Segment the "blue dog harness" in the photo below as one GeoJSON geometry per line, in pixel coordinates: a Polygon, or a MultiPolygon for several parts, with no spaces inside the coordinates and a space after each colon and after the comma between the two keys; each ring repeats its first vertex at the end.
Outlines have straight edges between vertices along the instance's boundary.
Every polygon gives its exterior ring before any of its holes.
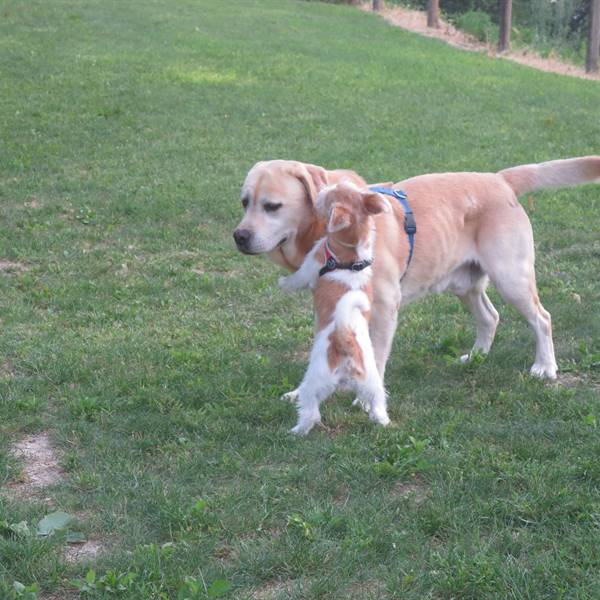
{"type": "MultiPolygon", "coordinates": [[[[407,235],[409,243],[409,254],[405,271],[401,277],[400,282],[405,276],[412,259],[414,248],[414,240],[417,230],[416,223],[413,212],[408,202],[406,194],[402,191],[389,188],[373,186],[368,189],[373,192],[388,195],[394,197],[402,204],[404,211],[404,228],[407,235]]],[[[322,276],[332,271],[339,269],[351,270],[357,272],[369,267],[372,263],[373,259],[367,259],[353,263],[339,263],[326,241],[325,246],[326,264],[319,270],[319,276],[322,276]]]]}
{"type": "Polygon", "coordinates": [[[409,245],[409,255],[405,271],[400,280],[403,279],[407,272],[413,256],[415,235],[417,231],[416,222],[413,212],[408,202],[406,194],[402,191],[389,188],[375,186],[368,188],[374,192],[391,196],[397,199],[402,204],[404,211],[404,229],[408,237],[409,245]]]}

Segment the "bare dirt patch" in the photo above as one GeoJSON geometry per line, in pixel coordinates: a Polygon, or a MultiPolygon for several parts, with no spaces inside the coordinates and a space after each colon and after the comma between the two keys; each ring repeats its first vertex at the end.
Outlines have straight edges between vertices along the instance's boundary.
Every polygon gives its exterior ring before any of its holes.
{"type": "Polygon", "coordinates": [[[380,582],[373,580],[365,582],[363,582],[353,585],[347,588],[342,597],[346,598],[349,600],[383,600],[388,597],[385,589],[385,585],[380,582]]]}
{"type": "Polygon", "coordinates": [[[57,592],[47,593],[42,592],[38,593],[38,600],[74,600],[78,597],[78,593],[74,591],[62,590],[57,592]]]}
{"type": "Polygon", "coordinates": [[[10,492],[16,496],[24,497],[40,491],[46,487],[55,483],[61,479],[62,474],[55,451],[52,446],[47,432],[43,432],[28,436],[13,444],[10,452],[23,463],[22,474],[19,481],[9,485],[10,492]]]}
{"type": "MultiPolygon", "coordinates": [[[[589,74],[581,67],[562,61],[555,57],[543,57],[534,51],[526,49],[513,50],[509,52],[498,54],[495,48],[457,29],[449,23],[440,20],[440,29],[427,28],[427,17],[425,12],[401,7],[383,8],[379,13],[387,22],[393,25],[418,34],[442,40],[454,47],[473,52],[485,52],[488,56],[508,60],[543,71],[580,78],[600,81],[600,74],[589,74]]],[[[372,10],[372,3],[365,3],[361,5],[361,9],[368,12],[372,10]]]]}
{"type": "Polygon", "coordinates": [[[555,381],[553,385],[574,388],[584,386],[600,391],[600,382],[595,381],[586,374],[569,372],[559,372],[557,380],[555,381]]]}
{"type": "Polygon", "coordinates": [[[301,580],[289,580],[285,581],[273,580],[266,583],[260,588],[256,590],[252,593],[252,600],[275,600],[289,596],[300,589],[301,589],[303,581],[301,580]]]}
{"type": "Polygon", "coordinates": [[[64,552],[65,560],[70,563],[83,562],[89,560],[94,559],[102,553],[105,545],[99,540],[88,540],[81,544],[70,544],[65,547],[64,552]]]}
{"type": "Polygon", "coordinates": [[[422,482],[416,479],[408,482],[398,482],[393,488],[392,493],[394,496],[404,499],[411,499],[417,505],[422,504],[427,498],[429,490],[427,486],[422,482]]]}
{"type": "Polygon", "coordinates": [[[0,379],[6,378],[7,379],[16,377],[16,372],[12,364],[8,361],[4,361],[3,363],[0,363],[0,379]]]}
{"type": "Polygon", "coordinates": [[[559,373],[555,385],[558,386],[573,387],[577,387],[586,383],[586,379],[582,376],[571,373],[559,373]]]}
{"type": "Polygon", "coordinates": [[[191,269],[192,272],[200,276],[202,276],[206,274],[210,276],[228,278],[236,278],[240,276],[240,271],[235,269],[227,270],[214,270],[206,271],[203,267],[198,266],[191,269]]]}
{"type": "Polygon", "coordinates": [[[36,209],[40,208],[40,204],[33,196],[32,198],[25,202],[24,201],[24,206],[27,208],[32,209],[36,209]]]}
{"type": "Polygon", "coordinates": [[[3,259],[0,259],[0,275],[20,274],[25,272],[29,269],[26,265],[20,262],[11,261],[3,259]]]}
{"type": "Polygon", "coordinates": [[[219,560],[223,564],[230,562],[234,557],[235,552],[226,542],[216,547],[212,554],[215,559],[219,560]]]}
{"type": "Polygon", "coordinates": [[[343,484],[339,489],[335,491],[334,495],[332,497],[332,501],[335,505],[345,507],[350,499],[351,492],[349,485],[343,484]]]}

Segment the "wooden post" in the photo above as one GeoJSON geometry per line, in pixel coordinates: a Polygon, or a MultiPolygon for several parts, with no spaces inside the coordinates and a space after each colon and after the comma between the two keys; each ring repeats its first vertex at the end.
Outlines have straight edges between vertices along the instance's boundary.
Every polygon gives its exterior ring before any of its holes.
{"type": "Polygon", "coordinates": [[[600,0],[591,0],[590,5],[588,43],[586,61],[586,72],[591,73],[598,72],[599,68],[598,63],[600,51],[600,0]]]}
{"type": "Polygon", "coordinates": [[[427,27],[434,28],[440,28],[439,17],[439,0],[427,0],[427,27]]]}
{"type": "Polygon", "coordinates": [[[376,12],[378,12],[381,8],[381,0],[373,0],[372,3],[372,10],[376,12]]]}
{"type": "Polygon", "coordinates": [[[512,0],[501,0],[500,28],[499,33],[498,52],[504,52],[510,50],[510,42],[512,19],[512,0]]]}

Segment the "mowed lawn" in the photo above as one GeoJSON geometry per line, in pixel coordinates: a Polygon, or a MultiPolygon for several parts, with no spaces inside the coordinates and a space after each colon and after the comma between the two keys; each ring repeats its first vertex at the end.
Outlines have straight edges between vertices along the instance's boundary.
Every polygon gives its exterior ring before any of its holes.
{"type": "Polygon", "coordinates": [[[241,599],[599,598],[600,582],[600,185],[540,193],[522,199],[534,225],[540,297],[552,315],[561,379],[552,385],[528,377],[534,353],[533,334],[518,314],[490,293],[502,316],[495,345],[487,359],[465,367],[456,360],[474,341],[473,322],[455,298],[439,295],[405,309],[386,376],[393,426],[378,429],[342,393],[323,406],[324,427],[299,440],[287,434],[295,419],[295,408],[278,400],[302,378],[312,337],[311,297],[282,295],[276,284],[280,270],[266,260],[237,254],[230,235],[241,215],[239,186],[255,161],[282,157],[355,170],[370,181],[395,180],[430,171],[496,170],[521,163],[600,153],[600,88],[598,83],[545,74],[408,34],[356,9],[295,0],[28,0],[4,0],[0,12],[0,598],[25,597],[12,582],[39,586],[38,598],[241,599]],[[10,445],[40,432],[51,439],[63,474],[53,485],[28,496],[18,495],[28,475],[10,445]],[[39,538],[34,531],[41,517],[58,509],[77,517],[70,530],[39,538]],[[66,559],[67,534],[76,531],[101,548],[98,556],[73,562],[66,559]]]}

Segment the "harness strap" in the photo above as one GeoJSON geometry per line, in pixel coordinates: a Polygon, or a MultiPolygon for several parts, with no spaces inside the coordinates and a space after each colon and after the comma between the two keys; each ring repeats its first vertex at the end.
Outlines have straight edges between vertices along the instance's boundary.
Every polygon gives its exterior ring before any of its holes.
{"type": "Polygon", "coordinates": [[[404,229],[408,237],[409,245],[409,254],[405,271],[400,280],[401,281],[405,276],[407,272],[413,256],[415,235],[417,231],[416,222],[413,212],[408,202],[406,194],[402,191],[389,188],[375,186],[369,188],[371,191],[391,196],[397,199],[402,204],[404,211],[404,229]]]}

